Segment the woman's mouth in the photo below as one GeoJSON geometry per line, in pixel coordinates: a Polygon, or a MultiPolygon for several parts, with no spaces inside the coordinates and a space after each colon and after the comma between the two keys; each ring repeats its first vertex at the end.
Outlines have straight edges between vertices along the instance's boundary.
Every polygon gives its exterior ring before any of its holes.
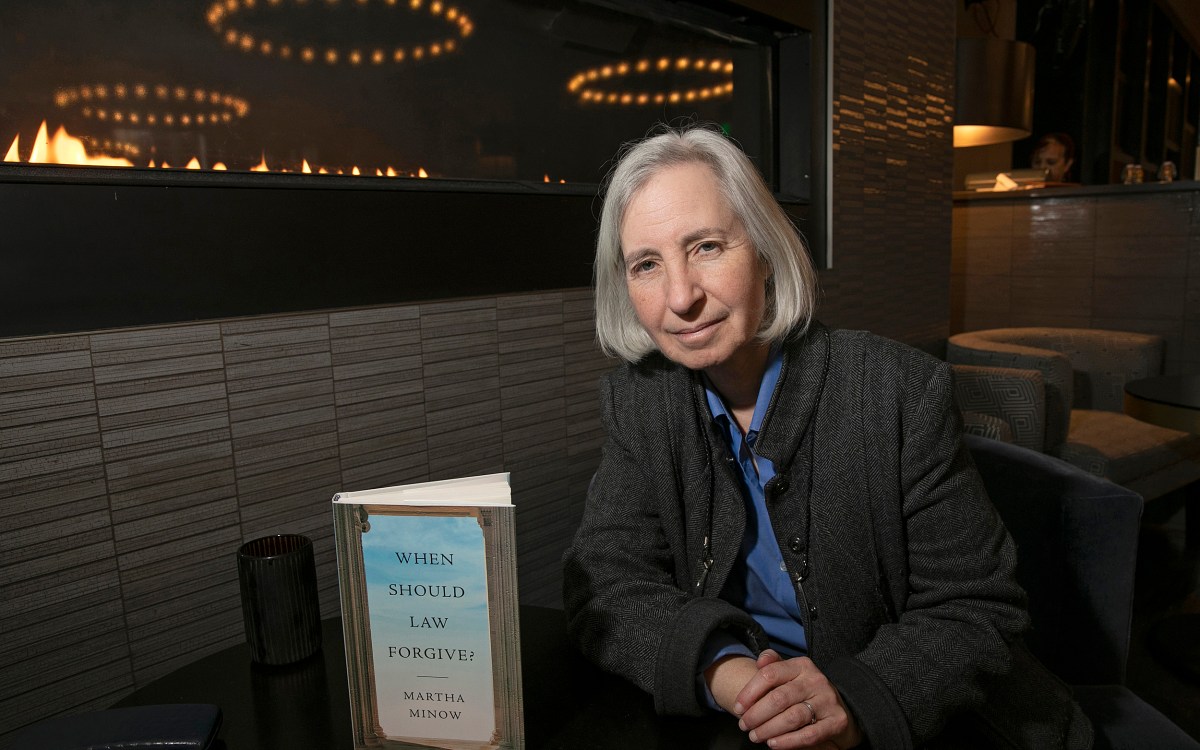
{"type": "Polygon", "coordinates": [[[702,339],[714,330],[719,320],[715,320],[692,325],[684,328],[672,331],[672,335],[685,342],[691,342],[702,339]]]}

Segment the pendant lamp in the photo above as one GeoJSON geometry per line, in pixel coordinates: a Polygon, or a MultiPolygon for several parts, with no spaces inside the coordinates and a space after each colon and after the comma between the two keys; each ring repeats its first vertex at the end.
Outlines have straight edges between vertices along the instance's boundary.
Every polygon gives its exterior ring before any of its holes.
{"type": "Polygon", "coordinates": [[[988,36],[957,38],[956,101],[953,145],[957,147],[991,145],[1028,137],[1032,131],[1035,50],[1030,44],[988,36]]]}

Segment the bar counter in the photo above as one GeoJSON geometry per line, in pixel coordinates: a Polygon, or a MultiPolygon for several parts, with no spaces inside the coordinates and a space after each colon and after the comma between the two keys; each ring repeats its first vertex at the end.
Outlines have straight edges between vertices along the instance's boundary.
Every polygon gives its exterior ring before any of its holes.
{"type": "Polygon", "coordinates": [[[1054,198],[1076,198],[1100,196],[1143,196],[1151,194],[1189,192],[1200,191],[1200,182],[1192,180],[1180,180],[1168,183],[1150,182],[1130,185],[1118,184],[1092,185],[1072,185],[1005,191],[982,191],[956,190],[953,195],[956,205],[962,202],[1002,200],[1028,200],[1035,201],[1054,198]]]}
{"type": "Polygon", "coordinates": [[[1200,373],[1200,182],[1182,181],[1164,184],[1078,186],[1002,192],[955,193],[953,203],[951,284],[951,333],[1012,326],[1053,326],[1138,331],[1166,337],[1166,374],[1200,373]]]}

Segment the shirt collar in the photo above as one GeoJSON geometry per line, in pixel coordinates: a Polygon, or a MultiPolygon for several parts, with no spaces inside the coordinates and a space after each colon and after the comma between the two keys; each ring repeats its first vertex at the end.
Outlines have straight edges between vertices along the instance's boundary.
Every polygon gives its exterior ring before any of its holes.
{"type": "MultiPolygon", "coordinates": [[[[783,360],[782,346],[777,343],[772,346],[769,352],[767,363],[759,388],[751,424],[748,434],[758,432],[779,379],[783,360]]],[[[707,376],[702,373],[707,401],[714,420],[719,422],[723,419],[727,424],[733,421],[726,408],[721,397],[707,376]]]]}

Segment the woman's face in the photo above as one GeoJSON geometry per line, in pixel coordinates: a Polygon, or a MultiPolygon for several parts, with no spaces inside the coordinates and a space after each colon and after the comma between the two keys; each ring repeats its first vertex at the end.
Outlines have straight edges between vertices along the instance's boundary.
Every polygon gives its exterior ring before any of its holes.
{"type": "Polygon", "coordinates": [[[764,316],[766,267],[758,258],[743,225],[722,196],[713,172],[705,165],[694,163],[663,168],[635,193],[626,210],[620,233],[627,288],[639,321],[666,357],[691,369],[708,371],[715,381],[721,372],[735,373],[746,367],[761,366],[767,347],[754,339],[764,316]]]}

